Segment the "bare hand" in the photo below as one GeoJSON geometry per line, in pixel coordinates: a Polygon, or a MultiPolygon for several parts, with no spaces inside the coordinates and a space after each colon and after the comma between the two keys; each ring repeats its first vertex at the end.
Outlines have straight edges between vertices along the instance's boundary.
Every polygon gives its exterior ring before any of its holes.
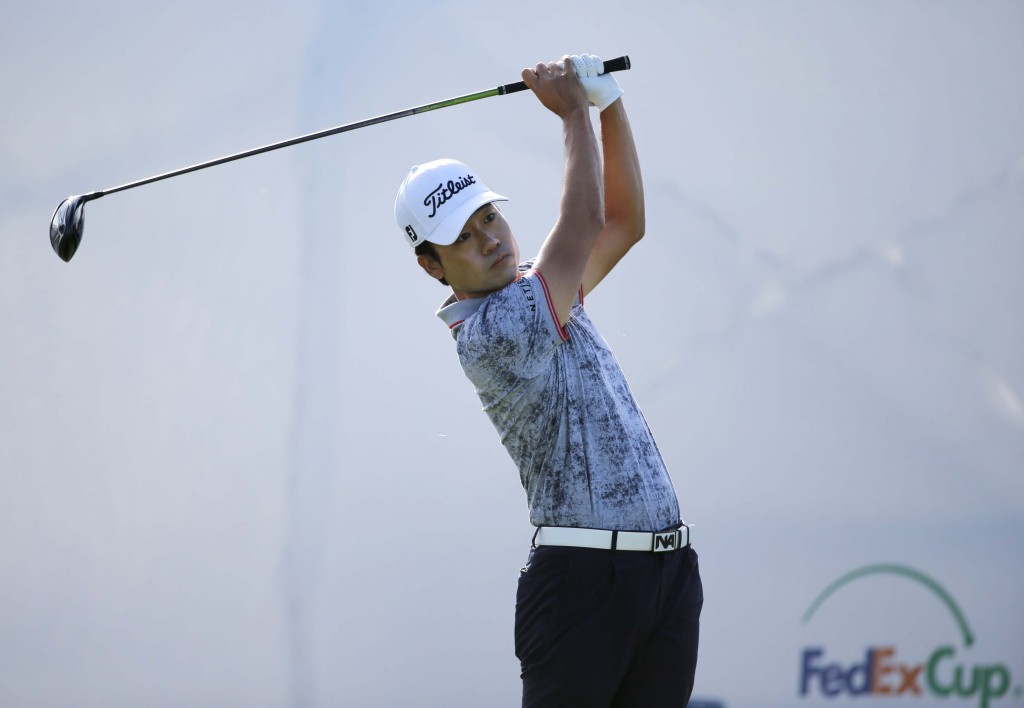
{"type": "Polygon", "coordinates": [[[565,56],[560,62],[540,63],[533,69],[523,69],[522,74],[523,80],[545,107],[564,119],[573,112],[580,109],[587,110],[589,105],[587,94],[575,71],[570,56],[565,56]]]}

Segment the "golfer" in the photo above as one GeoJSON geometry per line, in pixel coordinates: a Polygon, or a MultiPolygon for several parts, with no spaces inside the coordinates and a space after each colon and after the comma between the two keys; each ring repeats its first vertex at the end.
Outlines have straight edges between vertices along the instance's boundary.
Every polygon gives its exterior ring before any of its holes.
{"type": "Polygon", "coordinates": [[[535,258],[522,262],[513,231],[497,204],[507,198],[489,190],[476,172],[461,162],[446,158],[414,167],[400,186],[395,208],[397,222],[423,270],[452,290],[437,314],[450,327],[461,363],[506,449],[518,467],[535,532],[526,566],[520,571],[515,618],[515,650],[522,667],[523,707],[650,708],[686,706],[692,690],[698,647],[698,627],[703,598],[697,558],[669,475],[651,432],[610,349],[589,318],[583,301],[645,233],[645,213],[641,171],[619,84],[611,74],[601,75],[601,59],[585,54],[523,70],[522,77],[539,101],[561,120],[564,138],[564,177],[558,218],[535,258]],[[600,145],[591,124],[589,105],[600,110],[600,145]]]}

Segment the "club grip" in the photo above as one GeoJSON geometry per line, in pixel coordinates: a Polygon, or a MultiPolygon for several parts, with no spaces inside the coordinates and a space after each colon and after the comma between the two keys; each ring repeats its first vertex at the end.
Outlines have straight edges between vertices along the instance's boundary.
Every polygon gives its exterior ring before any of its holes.
{"type": "MultiPolygon", "coordinates": [[[[627,54],[622,56],[604,61],[604,73],[614,72],[628,70],[631,68],[631,63],[627,54]]],[[[522,91],[527,89],[525,82],[521,81],[498,87],[499,95],[504,95],[515,92],[522,91]]]]}
{"type": "Polygon", "coordinates": [[[604,61],[604,70],[602,73],[614,72],[628,70],[632,67],[628,55],[624,55],[616,58],[604,61]]]}

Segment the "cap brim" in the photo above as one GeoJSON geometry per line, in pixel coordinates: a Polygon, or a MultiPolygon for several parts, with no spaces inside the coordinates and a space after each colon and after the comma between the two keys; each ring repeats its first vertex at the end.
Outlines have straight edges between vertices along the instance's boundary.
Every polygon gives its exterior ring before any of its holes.
{"type": "Polygon", "coordinates": [[[475,211],[486,204],[498,201],[509,201],[505,196],[489,191],[484,191],[474,196],[445,217],[443,221],[437,225],[426,240],[438,245],[447,246],[452,244],[462,232],[464,226],[475,211]]]}

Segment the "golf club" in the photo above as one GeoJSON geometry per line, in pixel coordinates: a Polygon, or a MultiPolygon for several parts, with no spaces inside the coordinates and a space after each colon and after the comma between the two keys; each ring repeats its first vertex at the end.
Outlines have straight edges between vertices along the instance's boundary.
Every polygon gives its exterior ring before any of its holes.
{"type": "MultiPolygon", "coordinates": [[[[331,128],[208,161],[111,188],[80,195],[72,195],[59,204],[52,217],[50,227],[50,242],[57,255],[66,262],[73,257],[81,241],[84,228],[84,206],[86,202],[114,193],[285,147],[392,120],[490,97],[506,95],[528,89],[525,83],[521,81],[465,95],[331,128]]],[[[628,55],[604,61],[604,73],[630,69],[630,63],[628,55]]]]}

